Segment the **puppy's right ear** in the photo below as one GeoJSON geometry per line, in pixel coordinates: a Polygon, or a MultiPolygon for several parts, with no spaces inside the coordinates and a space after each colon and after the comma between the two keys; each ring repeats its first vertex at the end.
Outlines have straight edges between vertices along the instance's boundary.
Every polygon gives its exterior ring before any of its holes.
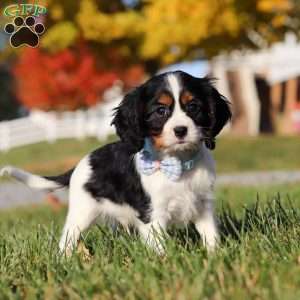
{"type": "Polygon", "coordinates": [[[142,99],[142,87],[138,87],[126,95],[120,104],[115,110],[114,119],[113,117],[112,124],[116,127],[116,131],[122,141],[126,143],[130,146],[137,152],[141,150],[144,144],[144,136],[145,132],[143,124],[143,115],[144,107],[142,99]]]}

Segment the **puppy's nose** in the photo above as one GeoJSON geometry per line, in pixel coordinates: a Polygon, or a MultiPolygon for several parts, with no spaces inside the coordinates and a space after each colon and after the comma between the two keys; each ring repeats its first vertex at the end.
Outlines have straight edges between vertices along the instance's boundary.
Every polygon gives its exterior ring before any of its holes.
{"type": "Polygon", "coordinates": [[[188,129],[186,126],[178,126],[174,128],[174,132],[176,137],[180,138],[184,138],[182,137],[186,136],[188,129]]]}

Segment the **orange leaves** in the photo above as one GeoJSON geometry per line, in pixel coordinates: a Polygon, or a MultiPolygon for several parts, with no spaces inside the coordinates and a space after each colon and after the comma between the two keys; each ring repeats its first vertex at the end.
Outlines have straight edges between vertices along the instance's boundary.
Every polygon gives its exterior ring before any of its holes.
{"type": "Polygon", "coordinates": [[[295,5],[294,1],[288,0],[259,0],[257,3],[257,7],[258,11],[271,15],[273,15],[271,22],[274,27],[277,28],[281,27],[285,25],[288,18],[288,13],[293,9],[295,5]]]}
{"type": "Polygon", "coordinates": [[[272,12],[286,12],[292,9],[294,5],[293,4],[291,0],[259,0],[257,3],[257,8],[259,11],[271,13],[272,12]]]}

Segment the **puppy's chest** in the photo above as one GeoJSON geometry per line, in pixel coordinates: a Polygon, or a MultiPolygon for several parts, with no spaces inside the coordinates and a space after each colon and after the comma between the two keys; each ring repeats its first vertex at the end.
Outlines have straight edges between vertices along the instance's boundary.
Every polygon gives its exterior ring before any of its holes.
{"type": "Polygon", "coordinates": [[[204,169],[197,169],[186,173],[184,173],[180,180],[174,182],[169,179],[161,172],[157,172],[150,176],[142,176],[143,185],[151,200],[152,213],[153,218],[161,216],[171,222],[181,221],[183,222],[187,222],[193,219],[201,210],[207,199],[211,197],[213,181],[213,175],[204,169]]]}

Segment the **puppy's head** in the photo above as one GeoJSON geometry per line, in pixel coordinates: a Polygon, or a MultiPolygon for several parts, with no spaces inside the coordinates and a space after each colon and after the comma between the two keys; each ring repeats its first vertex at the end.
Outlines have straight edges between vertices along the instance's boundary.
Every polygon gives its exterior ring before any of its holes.
{"type": "Polygon", "coordinates": [[[142,148],[146,137],[151,139],[156,150],[166,152],[175,152],[188,150],[198,146],[203,140],[208,148],[214,149],[215,145],[215,137],[230,118],[231,114],[228,102],[213,86],[210,80],[206,78],[197,78],[189,75],[183,72],[178,71],[176,72],[170,72],[155,76],[131,92],[127,94],[117,109],[112,123],[116,126],[117,133],[123,141],[129,144],[137,151],[142,148]]]}

